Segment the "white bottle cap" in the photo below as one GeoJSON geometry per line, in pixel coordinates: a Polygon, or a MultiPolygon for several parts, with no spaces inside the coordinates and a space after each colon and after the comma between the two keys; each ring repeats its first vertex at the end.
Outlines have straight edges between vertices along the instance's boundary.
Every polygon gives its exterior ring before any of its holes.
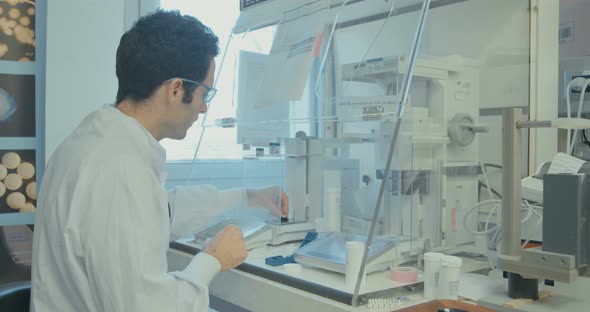
{"type": "Polygon", "coordinates": [[[448,267],[455,267],[453,268],[461,267],[462,263],[462,259],[458,257],[454,256],[444,256],[441,261],[443,266],[448,267]]]}
{"type": "Polygon", "coordinates": [[[427,261],[440,261],[443,256],[445,256],[441,253],[433,252],[426,252],[428,253],[424,253],[424,260],[427,261]]]}

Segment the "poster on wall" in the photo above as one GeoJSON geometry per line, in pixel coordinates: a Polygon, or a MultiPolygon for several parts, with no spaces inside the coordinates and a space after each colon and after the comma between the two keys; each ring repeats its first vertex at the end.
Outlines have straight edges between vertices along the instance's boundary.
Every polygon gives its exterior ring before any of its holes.
{"type": "Polygon", "coordinates": [[[0,213],[31,213],[36,211],[36,205],[37,189],[35,175],[36,171],[35,162],[35,150],[0,150],[0,213]]]}
{"type": "Polygon", "coordinates": [[[32,225],[17,225],[13,226],[0,226],[0,285],[3,284],[22,281],[29,281],[31,277],[32,247],[33,234],[32,225]]]}
{"type": "Polygon", "coordinates": [[[0,137],[35,137],[36,132],[35,125],[35,75],[22,75],[0,74],[0,137]]]}
{"type": "Polygon", "coordinates": [[[29,62],[35,60],[35,20],[36,8],[34,0],[5,0],[0,2],[0,60],[29,62]]]}

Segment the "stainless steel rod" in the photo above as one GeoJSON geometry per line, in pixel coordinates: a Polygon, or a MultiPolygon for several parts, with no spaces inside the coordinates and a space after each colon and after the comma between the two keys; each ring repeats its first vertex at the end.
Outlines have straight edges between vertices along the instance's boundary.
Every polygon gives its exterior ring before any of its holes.
{"type": "Polygon", "coordinates": [[[546,121],[519,121],[516,123],[516,127],[519,128],[547,128],[552,126],[552,122],[548,120],[546,121]]]}
{"type": "Polygon", "coordinates": [[[522,118],[522,109],[514,108],[508,108],[503,111],[503,127],[502,152],[503,158],[502,191],[502,207],[501,211],[502,229],[502,243],[500,251],[502,255],[513,257],[519,257],[521,252],[521,219],[522,215],[521,208],[521,173],[522,149],[520,130],[515,126],[522,118]]]}
{"type": "Polygon", "coordinates": [[[381,183],[377,201],[374,211],[372,221],[364,251],[363,256],[352,299],[352,306],[358,306],[358,299],[362,278],[365,272],[369,249],[372,242],[377,221],[391,165],[392,158],[399,133],[408,97],[415,66],[415,63],[421,40],[427,16],[428,10],[430,7],[431,0],[424,0],[417,30],[414,39],[409,62],[407,73],[403,80],[402,89],[403,92],[399,101],[398,117],[390,146],[387,160],[381,183]]]}

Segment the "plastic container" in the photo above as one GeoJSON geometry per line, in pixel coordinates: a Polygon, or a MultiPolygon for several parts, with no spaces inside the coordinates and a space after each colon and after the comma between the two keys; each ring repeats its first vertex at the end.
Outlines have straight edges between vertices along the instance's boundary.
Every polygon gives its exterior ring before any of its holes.
{"type": "Polygon", "coordinates": [[[458,296],[460,276],[460,274],[462,263],[462,259],[458,257],[452,256],[445,256],[441,258],[440,280],[439,278],[438,297],[440,299],[452,299],[456,300],[458,296]]]}
{"type": "Polygon", "coordinates": [[[427,299],[434,299],[438,298],[439,276],[440,271],[441,267],[441,259],[445,256],[441,253],[432,252],[424,253],[424,297],[427,299]]]}

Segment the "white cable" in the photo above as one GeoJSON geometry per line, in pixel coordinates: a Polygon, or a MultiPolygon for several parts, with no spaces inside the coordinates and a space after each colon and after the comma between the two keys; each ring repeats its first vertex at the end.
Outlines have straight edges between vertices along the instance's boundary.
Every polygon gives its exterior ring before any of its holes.
{"type": "MultiPolygon", "coordinates": [[[[467,223],[468,219],[468,218],[472,213],[474,210],[483,205],[492,204],[492,203],[496,204],[501,201],[493,199],[492,200],[488,200],[482,201],[473,205],[463,217],[463,225],[466,230],[470,233],[476,235],[485,235],[491,233],[495,230],[497,226],[494,226],[494,227],[490,229],[484,228],[484,231],[474,231],[468,227],[467,223]]],[[[497,205],[489,212],[488,217],[494,211],[498,205],[497,205]]]]}
{"type": "MultiPolygon", "coordinates": [[[[578,77],[573,79],[568,83],[565,92],[566,90],[566,106],[567,118],[571,118],[571,103],[570,98],[571,90],[574,84],[579,85],[583,84],[584,82],[584,78],[580,77],[578,77]]],[[[569,129],[567,132],[567,147],[568,155],[571,148],[571,132],[569,129]]]]}
{"type": "Polygon", "coordinates": [[[498,230],[496,231],[492,237],[486,236],[488,239],[488,249],[486,254],[488,259],[488,261],[492,270],[496,270],[496,266],[495,266],[493,261],[492,260],[492,251],[497,250],[496,238],[499,233],[501,233],[501,226],[498,226],[498,230]]]}
{"type": "MultiPolygon", "coordinates": [[[[487,226],[489,223],[489,218],[501,203],[501,200],[497,199],[492,200],[487,200],[479,202],[469,208],[468,212],[463,216],[463,225],[466,230],[470,233],[476,235],[486,235],[495,231],[500,225],[496,225],[488,230],[487,226]],[[484,227],[484,231],[475,231],[469,228],[467,224],[468,218],[472,214],[474,210],[483,205],[487,205],[488,204],[497,204],[488,214],[486,222],[486,226],[484,227]]],[[[531,217],[533,213],[530,208],[523,203],[521,205],[521,209],[528,211],[527,215],[521,220],[521,224],[525,222],[531,217]]]]}
{"type": "MultiPolygon", "coordinates": [[[[571,118],[571,103],[570,98],[571,88],[574,83],[575,79],[573,79],[567,84],[566,91],[566,108],[567,118],[571,118]]],[[[566,141],[567,143],[567,151],[571,150],[570,149],[571,144],[570,139],[570,135],[571,131],[567,130],[567,137],[566,141]]]]}
{"type": "Polygon", "coordinates": [[[542,218],[542,215],[537,212],[534,208],[542,209],[543,208],[539,206],[531,205],[527,200],[523,200],[524,204],[525,203],[532,213],[534,213],[537,217],[542,218]]]}
{"type": "Polygon", "coordinates": [[[539,226],[543,220],[542,216],[537,222],[533,229],[534,230],[530,230],[527,236],[529,236],[522,245],[522,248],[525,248],[528,244],[530,241],[530,236],[531,236],[535,233],[535,229],[537,229],[538,231],[539,226]]]}
{"type": "Polygon", "coordinates": [[[566,91],[566,108],[567,118],[571,118],[571,107],[570,96],[571,88],[576,80],[577,79],[573,79],[567,84],[566,91]]]}
{"type": "MultiPolygon", "coordinates": [[[[492,192],[486,169],[482,162],[480,162],[480,168],[481,168],[484,179],[484,183],[485,181],[487,192],[488,190],[489,199],[494,199],[493,192],[492,192]]],[[[477,210],[476,216],[477,214],[477,218],[479,218],[479,207],[477,210]]],[[[479,222],[477,222],[478,226],[478,230],[479,228],[479,222]]],[[[496,207],[493,208],[496,209],[496,207]]]]}
{"type": "Polygon", "coordinates": [[[533,214],[532,212],[532,208],[530,208],[522,203],[521,202],[521,207],[523,207],[523,205],[527,212],[526,216],[522,219],[521,223],[524,223],[530,219],[533,214]]]}
{"type": "Polygon", "coordinates": [[[524,200],[525,204],[528,206],[529,210],[535,214],[539,219],[536,224],[531,231],[530,229],[529,232],[526,236],[528,237],[522,245],[522,248],[525,248],[528,244],[530,242],[530,238],[536,231],[541,223],[543,219],[542,215],[535,211],[535,210],[533,207],[528,201],[524,200]]]}
{"type": "MultiPolygon", "coordinates": [[[[489,263],[492,270],[495,270],[496,268],[491,258],[493,258],[491,256],[492,250],[497,250],[497,243],[498,245],[497,239],[501,233],[502,227],[501,229],[501,224],[497,224],[494,228],[495,229],[494,233],[491,237],[488,235],[486,235],[487,240],[488,244],[488,249],[486,253],[487,258],[489,263]]],[[[489,221],[493,211],[492,210],[486,219],[486,222],[483,230],[487,230],[489,225],[489,221]]],[[[498,208],[501,204],[497,204],[494,208],[494,210],[498,208]]]]}
{"type": "Polygon", "coordinates": [[[490,239],[489,249],[492,250],[497,250],[498,245],[500,244],[501,230],[501,226],[498,226],[498,228],[496,232],[494,232],[494,233],[490,239]]]}
{"type": "MultiPolygon", "coordinates": [[[[463,218],[463,227],[470,233],[476,235],[482,235],[486,236],[488,243],[488,249],[486,253],[488,262],[494,271],[496,267],[492,261],[491,252],[493,250],[499,250],[501,244],[502,224],[497,224],[490,228],[489,226],[491,217],[501,204],[501,200],[495,199],[493,200],[488,200],[480,202],[472,206],[463,218]],[[496,204],[489,212],[486,219],[483,231],[474,231],[467,226],[467,220],[474,210],[483,205],[494,203],[496,204]],[[492,234],[490,238],[489,234],[492,234]]],[[[527,209],[527,215],[521,220],[521,224],[529,220],[534,213],[539,219],[534,227],[532,231],[537,230],[542,221],[542,215],[534,209],[543,209],[539,206],[532,205],[524,199],[521,204],[521,209],[527,209]]],[[[528,237],[522,245],[523,249],[530,241],[528,237]]],[[[536,232],[532,232],[526,236],[530,236],[536,232]]]]}
{"type": "Polygon", "coordinates": [[[501,226],[498,226],[498,231],[496,231],[492,237],[492,243],[491,249],[497,249],[497,247],[501,242],[501,226]]]}
{"type": "Polygon", "coordinates": [[[496,270],[496,268],[493,263],[491,259],[490,249],[489,251],[488,249],[487,256],[488,262],[490,265],[491,271],[496,270]]]}
{"type": "MultiPolygon", "coordinates": [[[[584,102],[584,99],[587,87],[590,85],[590,79],[586,79],[584,82],[580,91],[581,92],[579,102],[577,115],[577,119],[581,117],[582,110],[584,102]]],[[[574,146],[577,139],[577,134],[578,136],[579,129],[575,129],[577,130],[574,130],[573,138],[571,139],[573,144],[571,144],[569,151],[568,149],[568,154],[572,156],[574,146]]],[[[573,81],[577,79],[579,78],[572,80],[573,81]]],[[[568,94],[569,96],[569,91],[568,94]]]]}
{"type": "MultiPolygon", "coordinates": [[[[471,207],[463,219],[464,228],[469,232],[475,235],[485,235],[488,242],[488,251],[486,252],[487,258],[491,268],[495,270],[495,266],[491,256],[491,250],[498,250],[501,243],[502,228],[501,224],[497,224],[490,228],[489,226],[491,217],[499,206],[501,205],[501,200],[486,200],[478,203],[471,207]],[[474,231],[468,228],[467,224],[467,220],[470,214],[477,208],[483,205],[495,203],[497,204],[488,212],[483,231],[474,231]],[[492,234],[490,238],[489,234],[492,234]]],[[[542,220],[542,216],[534,209],[537,208],[541,209],[541,207],[532,205],[527,201],[522,201],[521,208],[527,210],[527,215],[521,220],[521,224],[526,222],[533,214],[540,218],[534,228],[537,229],[542,220]]],[[[526,246],[530,241],[529,237],[522,246],[526,246]]],[[[534,232],[527,235],[531,236],[534,232]]]]}
{"type": "Polygon", "coordinates": [[[586,90],[590,84],[590,79],[586,79],[580,91],[581,92],[579,102],[578,110],[577,114],[577,118],[580,118],[581,116],[586,90]]]}
{"type": "MultiPolygon", "coordinates": [[[[498,203],[498,204],[494,206],[495,207],[491,209],[486,218],[486,219],[484,227],[484,232],[487,231],[488,231],[489,222],[491,217],[495,211],[501,204],[502,203],[498,203]]],[[[495,225],[494,230],[498,228],[498,225],[495,225]]]]}

